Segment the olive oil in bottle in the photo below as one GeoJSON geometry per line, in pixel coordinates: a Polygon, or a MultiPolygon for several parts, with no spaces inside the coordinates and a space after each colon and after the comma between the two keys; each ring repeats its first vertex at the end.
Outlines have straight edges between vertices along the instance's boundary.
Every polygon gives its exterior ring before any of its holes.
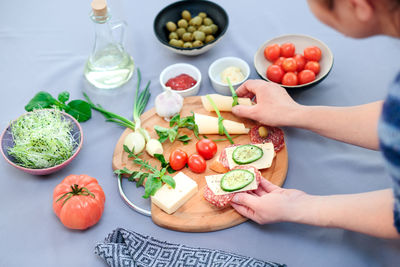
{"type": "MultiPolygon", "coordinates": [[[[87,61],[84,71],[84,75],[88,82],[98,88],[105,89],[112,89],[123,85],[131,79],[134,69],[134,63],[132,57],[127,53],[122,44],[122,35],[121,38],[121,42],[114,41],[112,30],[126,25],[122,23],[112,26],[108,23],[111,17],[108,11],[106,1],[104,0],[93,0],[92,4],[92,12],[90,17],[95,24],[95,42],[93,50],[87,61]]],[[[123,28],[122,28],[121,32],[123,35],[123,28]]]]}

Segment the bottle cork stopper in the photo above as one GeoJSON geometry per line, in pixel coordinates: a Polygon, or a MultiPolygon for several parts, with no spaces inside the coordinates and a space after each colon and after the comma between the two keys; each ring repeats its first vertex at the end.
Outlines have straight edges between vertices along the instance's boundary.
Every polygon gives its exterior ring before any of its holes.
{"type": "Polygon", "coordinates": [[[93,0],[91,4],[94,16],[106,16],[107,12],[107,5],[106,0],[93,0]]]}

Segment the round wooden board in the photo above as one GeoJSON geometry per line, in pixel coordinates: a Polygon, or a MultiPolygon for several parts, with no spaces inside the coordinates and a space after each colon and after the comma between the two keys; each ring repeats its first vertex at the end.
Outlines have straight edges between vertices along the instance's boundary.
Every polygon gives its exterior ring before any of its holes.
{"type": "MultiPolygon", "coordinates": [[[[188,168],[184,168],[182,171],[197,182],[199,190],[195,195],[174,213],[169,215],[153,204],[151,206],[152,220],[159,226],[179,231],[192,232],[205,232],[214,231],[231,227],[248,220],[239,214],[230,206],[222,209],[214,206],[207,202],[203,197],[203,193],[206,182],[204,176],[216,174],[207,167],[206,172],[201,174],[192,173],[188,168]]],[[[278,152],[271,167],[262,171],[262,176],[277,185],[282,186],[286,178],[288,166],[288,158],[286,146],[278,152]]],[[[112,165],[114,170],[126,167],[131,170],[139,170],[138,166],[128,159],[127,153],[123,151],[123,144],[125,137],[133,130],[127,129],[123,133],[117,143],[114,152],[112,165]]],[[[180,129],[179,133],[188,135],[194,139],[186,145],[179,141],[175,141],[172,145],[168,140],[163,145],[165,158],[168,160],[171,151],[179,148],[185,151],[190,155],[196,151],[195,147],[196,141],[193,132],[187,129],[180,129]]],[[[157,115],[154,108],[144,113],[141,117],[142,127],[146,128],[153,138],[158,138],[153,128],[156,125],[165,127],[169,127],[169,123],[157,115]]],[[[216,116],[215,112],[209,112],[204,109],[202,105],[200,96],[194,96],[185,98],[183,108],[181,112],[181,117],[191,115],[191,111],[207,115],[216,116]]],[[[244,119],[239,119],[229,112],[222,112],[221,115],[226,119],[243,122],[249,129],[257,124],[253,121],[244,119]]],[[[218,154],[212,159],[207,161],[208,165],[215,159],[224,148],[231,144],[227,141],[217,142],[218,148],[218,154]]],[[[245,144],[250,143],[249,135],[242,135],[234,139],[235,143],[240,144],[245,144]]],[[[147,160],[153,165],[160,166],[158,161],[144,153],[143,158],[147,160]]],[[[213,139],[222,138],[218,135],[207,135],[208,138],[213,139]]]]}

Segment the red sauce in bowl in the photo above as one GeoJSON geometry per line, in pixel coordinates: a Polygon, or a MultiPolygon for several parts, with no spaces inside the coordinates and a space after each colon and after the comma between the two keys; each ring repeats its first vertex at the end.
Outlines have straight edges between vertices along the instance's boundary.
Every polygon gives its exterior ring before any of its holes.
{"type": "Polygon", "coordinates": [[[179,91],[188,89],[194,86],[197,82],[194,78],[186,74],[181,74],[168,80],[165,85],[168,87],[171,87],[171,89],[179,91]]]}

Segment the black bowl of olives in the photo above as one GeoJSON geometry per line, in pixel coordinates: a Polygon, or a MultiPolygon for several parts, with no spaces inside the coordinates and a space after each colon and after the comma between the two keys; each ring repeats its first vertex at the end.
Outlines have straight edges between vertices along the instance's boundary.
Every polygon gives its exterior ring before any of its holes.
{"type": "Polygon", "coordinates": [[[206,1],[193,1],[186,0],[173,3],[167,6],[159,12],[154,21],[154,31],[156,36],[161,43],[170,50],[180,54],[192,56],[201,54],[209,50],[221,40],[227,30],[229,22],[228,16],[225,10],[214,2],[206,1]]]}

